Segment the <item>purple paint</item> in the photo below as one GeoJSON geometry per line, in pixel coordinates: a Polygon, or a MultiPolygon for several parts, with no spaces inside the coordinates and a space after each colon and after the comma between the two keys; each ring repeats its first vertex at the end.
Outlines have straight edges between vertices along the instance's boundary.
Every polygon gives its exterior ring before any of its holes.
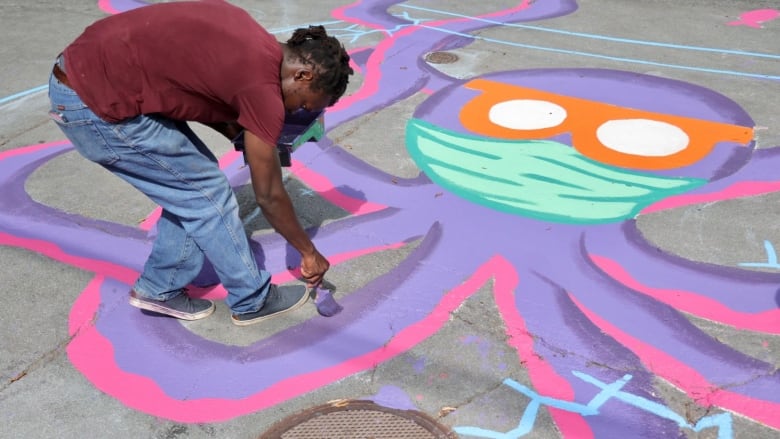
{"type": "Polygon", "coordinates": [[[401,410],[416,410],[417,408],[407,394],[400,388],[395,386],[391,386],[383,386],[375,396],[371,400],[375,403],[384,407],[401,410]]]}
{"type": "Polygon", "coordinates": [[[339,313],[344,308],[337,303],[331,291],[324,288],[319,287],[314,290],[316,291],[315,304],[319,314],[326,317],[331,317],[339,313]]]}
{"type": "Polygon", "coordinates": [[[417,373],[419,374],[424,372],[425,371],[426,363],[426,359],[424,358],[416,358],[413,364],[413,370],[417,373]]]}
{"type": "MultiPolygon", "coordinates": [[[[656,348],[696,371],[712,384],[767,404],[778,401],[780,390],[778,372],[771,365],[732,350],[688,323],[679,311],[622,285],[594,265],[590,255],[597,254],[618,261],[641,282],[671,289],[684,289],[732,310],[758,312],[776,309],[778,276],[693,263],[658,251],[641,239],[632,221],[596,226],[551,223],[494,211],[444,191],[425,177],[395,179],[361,161],[327,140],[301,147],[295,157],[343,191],[360,191],[367,200],[389,206],[385,211],[334,221],[316,230],[317,245],[324,254],[336,254],[420,239],[420,244],[398,266],[342,299],[343,309],[328,319],[313,319],[245,347],[229,346],[199,338],[174,320],[147,316],[126,304],[128,283],[108,279],[102,286],[96,328],[112,344],[117,365],[125,371],[152,379],[169,396],[180,400],[244,398],[291,379],[335,367],[385,346],[399,331],[426,318],[443,297],[497,254],[508,260],[521,280],[515,292],[515,307],[535,340],[534,350],[573,389],[576,402],[588,401],[598,390],[572,376],[572,370],[583,371],[607,383],[616,380],[627,370],[634,376],[625,391],[664,404],[652,394],[655,377],[631,350],[609,337],[573,304],[570,295],[622,332],[656,348]]],[[[23,191],[24,180],[37,168],[68,148],[53,148],[1,159],[0,230],[10,236],[41,240],[59,246],[65,253],[139,269],[149,249],[148,237],[141,231],[69,215],[35,203],[23,191]]],[[[372,94],[327,115],[329,129],[376,109],[384,108],[427,87],[436,93],[418,108],[414,116],[452,130],[461,130],[456,111],[470,96],[461,81],[444,76],[418,61],[433,48],[453,48],[470,42],[436,30],[419,28],[390,38],[382,46],[357,57],[376,87],[372,94]]],[[[751,118],[730,99],[698,86],[634,73],[589,69],[546,69],[493,73],[489,78],[622,106],[750,126],[751,118]]],[[[707,159],[680,171],[684,176],[719,177],[696,193],[715,192],[738,182],[775,181],[780,158],[777,152],[721,145],[707,159]]],[[[606,404],[602,409],[611,415],[586,418],[596,437],[635,437],[637,428],[653,426],[648,435],[665,437],[680,434],[677,425],[633,408],[606,404]],[[619,411],[622,423],[614,425],[614,411],[619,411]]],[[[282,272],[289,261],[287,243],[275,234],[256,239],[257,259],[271,272],[282,272]]],[[[539,19],[572,11],[573,1],[534,2],[530,10],[493,14],[491,20],[518,21],[539,19]]],[[[386,7],[396,2],[360,2],[345,13],[379,27],[400,22],[386,14],[386,7]]],[[[399,388],[381,389],[375,400],[392,407],[414,408],[410,400],[399,388]]],[[[465,32],[489,26],[471,19],[425,23],[448,31],[465,32]]],[[[230,182],[246,181],[244,170],[229,168],[230,182]]],[[[424,360],[418,360],[414,370],[423,371],[424,360]]]]}

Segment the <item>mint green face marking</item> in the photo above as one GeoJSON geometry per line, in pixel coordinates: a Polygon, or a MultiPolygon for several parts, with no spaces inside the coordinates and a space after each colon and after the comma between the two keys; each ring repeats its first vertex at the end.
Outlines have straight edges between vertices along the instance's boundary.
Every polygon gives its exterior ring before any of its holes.
{"type": "Polygon", "coordinates": [[[645,173],[634,172],[601,164],[583,156],[567,145],[558,142],[539,140],[517,141],[498,140],[465,135],[442,129],[420,119],[410,119],[406,131],[406,144],[412,158],[430,179],[450,191],[468,200],[497,210],[548,221],[567,223],[602,223],[619,221],[634,217],[646,206],[671,195],[682,193],[706,183],[704,179],[663,177],[645,173]]]}

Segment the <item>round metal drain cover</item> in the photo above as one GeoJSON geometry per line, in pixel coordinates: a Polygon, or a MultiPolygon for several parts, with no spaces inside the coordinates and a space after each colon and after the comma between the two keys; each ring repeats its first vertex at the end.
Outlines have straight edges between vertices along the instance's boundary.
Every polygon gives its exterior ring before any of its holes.
{"type": "Polygon", "coordinates": [[[431,52],[425,55],[425,60],[432,64],[450,64],[455,62],[459,59],[457,55],[449,52],[435,51],[437,52],[431,52]]]}
{"type": "Polygon", "coordinates": [[[417,411],[393,409],[381,406],[369,401],[353,401],[343,400],[316,407],[284,419],[276,424],[258,439],[454,439],[458,437],[453,432],[427,415],[417,411]]]}

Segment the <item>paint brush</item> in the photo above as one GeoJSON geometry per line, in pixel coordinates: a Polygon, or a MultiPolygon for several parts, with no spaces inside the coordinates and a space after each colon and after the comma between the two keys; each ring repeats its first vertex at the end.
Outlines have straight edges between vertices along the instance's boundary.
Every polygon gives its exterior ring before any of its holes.
{"type": "Polygon", "coordinates": [[[326,317],[330,317],[339,313],[344,308],[336,302],[331,291],[320,286],[312,288],[312,292],[315,294],[315,305],[319,314],[326,317]]]}

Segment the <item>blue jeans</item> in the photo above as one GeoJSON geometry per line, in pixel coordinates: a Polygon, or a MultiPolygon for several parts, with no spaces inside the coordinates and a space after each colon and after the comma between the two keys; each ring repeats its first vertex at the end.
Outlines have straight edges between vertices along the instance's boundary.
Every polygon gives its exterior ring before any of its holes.
{"type": "Polygon", "coordinates": [[[128,182],[163,208],[162,215],[157,225],[158,234],[143,271],[133,288],[139,295],[156,300],[166,300],[177,296],[199,273],[207,257],[228,293],[226,303],[235,314],[256,312],[263,305],[270,286],[271,275],[267,272],[259,270],[238,212],[239,208],[232,188],[213,155],[186,123],[152,115],[142,115],[117,123],[103,121],[85,105],[75,92],[60,82],[52,75],[49,82],[50,115],[80,154],[128,182]]]}

